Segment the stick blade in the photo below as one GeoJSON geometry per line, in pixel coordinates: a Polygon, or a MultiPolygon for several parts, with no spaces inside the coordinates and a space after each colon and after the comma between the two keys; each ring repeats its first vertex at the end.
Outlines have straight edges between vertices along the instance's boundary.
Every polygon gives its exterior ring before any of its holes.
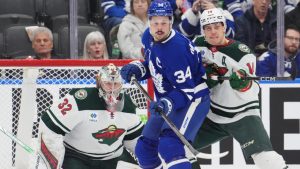
{"type": "Polygon", "coordinates": [[[210,154],[199,152],[196,156],[197,158],[202,159],[209,159],[220,158],[224,157],[229,154],[229,151],[225,151],[227,152],[223,152],[219,154],[210,154]]]}

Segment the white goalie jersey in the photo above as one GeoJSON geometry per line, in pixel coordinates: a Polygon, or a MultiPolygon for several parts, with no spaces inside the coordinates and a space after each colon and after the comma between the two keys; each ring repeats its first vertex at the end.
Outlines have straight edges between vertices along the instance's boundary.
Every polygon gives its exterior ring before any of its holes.
{"type": "Polygon", "coordinates": [[[63,154],[64,147],[78,153],[88,156],[92,159],[101,160],[106,160],[115,158],[121,155],[124,149],[124,145],[129,151],[134,151],[136,141],[142,130],[143,124],[139,116],[135,114],[136,107],[132,102],[128,95],[121,93],[121,103],[120,107],[122,111],[112,112],[107,111],[105,101],[99,97],[97,88],[82,88],[80,89],[74,89],[62,99],[52,104],[54,105],[43,114],[42,119],[46,126],[41,132],[43,140],[40,139],[41,143],[46,143],[48,147],[51,145],[46,142],[50,142],[52,147],[49,147],[49,151],[56,151],[52,153],[58,161],[58,166],[61,166],[63,159],[63,154]],[[59,145],[54,145],[51,139],[58,137],[51,135],[53,133],[63,137],[63,141],[59,139],[55,142],[59,145]],[[48,130],[52,130],[49,132],[43,132],[48,130]]]}

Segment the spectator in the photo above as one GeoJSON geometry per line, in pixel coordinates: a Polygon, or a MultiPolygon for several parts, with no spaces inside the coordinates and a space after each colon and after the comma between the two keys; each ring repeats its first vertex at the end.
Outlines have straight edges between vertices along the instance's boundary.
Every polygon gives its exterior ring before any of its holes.
{"type": "Polygon", "coordinates": [[[107,48],[106,44],[105,39],[102,33],[98,31],[93,31],[95,32],[90,32],[86,37],[84,42],[83,57],[81,58],[86,59],[106,59],[110,58],[108,56],[107,48]]]}
{"type": "Polygon", "coordinates": [[[104,29],[106,34],[108,35],[110,31],[114,27],[120,24],[121,23],[123,18],[127,15],[127,11],[125,10],[126,2],[125,0],[102,0],[101,3],[101,7],[103,8],[104,14],[105,15],[104,18],[103,25],[102,25],[104,29]]]}
{"type": "Polygon", "coordinates": [[[244,13],[247,9],[251,8],[252,4],[252,0],[224,0],[224,5],[223,3],[224,9],[226,9],[232,14],[235,19],[240,16],[244,14],[244,13]]]}
{"type": "MultiPolygon", "coordinates": [[[[216,0],[197,0],[193,2],[192,8],[189,9],[184,13],[182,21],[179,25],[179,31],[187,37],[191,39],[196,35],[201,35],[200,22],[201,13],[203,10],[210,9],[218,7],[218,1],[216,0]]],[[[226,36],[232,38],[234,37],[235,28],[234,27],[234,21],[232,15],[226,10],[219,8],[217,9],[222,10],[222,12],[226,19],[226,26],[227,24],[226,31],[226,36]]]]}
{"type": "Polygon", "coordinates": [[[150,2],[150,0],[131,0],[130,3],[130,7],[131,13],[125,16],[122,22],[119,27],[118,35],[117,35],[119,46],[123,56],[123,58],[128,59],[143,59],[142,50],[141,52],[142,46],[141,37],[142,37],[144,30],[148,27],[148,23],[147,12],[150,2]]]}
{"type": "Polygon", "coordinates": [[[298,3],[295,9],[294,9],[285,15],[285,24],[286,26],[291,24],[295,24],[298,28],[300,31],[300,20],[295,18],[299,18],[300,14],[300,2],[298,2],[298,3]]]}
{"type": "MultiPolygon", "coordinates": [[[[224,0],[224,8],[229,10],[228,11],[234,16],[232,17],[236,18],[244,14],[245,11],[252,7],[253,3],[252,0],[224,0]]],[[[287,13],[294,9],[296,7],[298,0],[284,0],[284,12],[287,13]]],[[[273,0],[273,4],[271,5],[276,5],[276,2],[278,1],[273,0]]],[[[274,8],[271,6],[270,6],[270,7],[274,8]]]]}
{"type": "MultiPolygon", "coordinates": [[[[297,69],[297,78],[300,78],[300,54],[299,49],[300,37],[300,33],[299,29],[295,26],[294,25],[290,25],[286,27],[286,29],[284,41],[284,47],[285,51],[284,58],[284,76],[290,76],[291,72],[295,70],[293,69],[292,68],[292,60],[295,60],[295,62],[297,69]]],[[[270,48],[269,51],[266,52],[259,57],[257,63],[257,70],[256,74],[259,76],[277,76],[277,63],[276,46],[273,48],[270,47],[272,45],[269,45],[270,48]]]]}
{"type": "Polygon", "coordinates": [[[32,39],[31,37],[32,43],[32,47],[35,53],[35,57],[29,56],[28,59],[32,58],[39,59],[50,59],[54,57],[52,57],[53,43],[53,35],[51,31],[51,30],[46,27],[38,27],[34,29],[33,28],[32,35],[32,39]]]}
{"type": "Polygon", "coordinates": [[[245,12],[245,14],[239,17],[235,21],[236,30],[235,39],[240,41],[250,47],[250,49],[254,51],[255,55],[258,56],[262,54],[263,52],[267,51],[267,46],[272,40],[276,38],[276,26],[275,22],[276,17],[269,8],[271,0],[253,0],[253,6],[245,12]]]}

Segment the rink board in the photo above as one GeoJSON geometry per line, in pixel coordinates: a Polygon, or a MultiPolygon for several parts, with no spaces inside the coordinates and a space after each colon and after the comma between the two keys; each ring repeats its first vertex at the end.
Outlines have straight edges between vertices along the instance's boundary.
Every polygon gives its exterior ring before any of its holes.
{"type": "MultiPolygon", "coordinates": [[[[283,155],[289,166],[289,169],[300,169],[300,79],[296,79],[296,81],[290,82],[287,81],[283,82],[268,82],[264,81],[260,82],[262,99],[262,119],[266,129],[271,139],[274,149],[279,153],[283,155]]],[[[202,169],[257,169],[251,160],[245,161],[239,144],[235,140],[229,139],[218,143],[217,143],[206,149],[206,152],[216,153],[221,152],[228,151],[231,153],[222,159],[204,160],[201,161],[202,165],[201,164],[202,169]]]]}

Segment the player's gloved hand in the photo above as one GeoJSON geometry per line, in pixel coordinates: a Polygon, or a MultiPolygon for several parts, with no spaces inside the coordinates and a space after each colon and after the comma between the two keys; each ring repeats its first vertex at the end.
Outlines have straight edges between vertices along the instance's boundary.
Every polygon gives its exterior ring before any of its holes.
{"type": "Polygon", "coordinates": [[[220,76],[224,76],[227,72],[229,70],[225,67],[219,67],[215,64],[204,64],[204,65],[206,72],[207,78],[206,82],[209,88],[213,88],[214,87],[218,84],[223,82],[223,80],[218,80],[217,77],[220,76]]]}
{"type": "Polygon", "coordinates": [[[239,69],[239,70],[233,73],[232,74],[230,77],[229,81],[232,88],[234,89],[242,92],[247,90],[251,87],[252,83],[252,81],[250,80],[246,80],[242,78],[247,76],[247,75],[246,71],[242,69],[239,69]]]}
{"type": "Polygon", "coordinates": [[[207,78],[206,83],[210,89],[211,88],[212,88],[216,86],[219,82],[219,80],[217,78],[218,74],[215,68],[210,64],[208,65],[203,66],[205,67],[206,73],[207,78]]]}
{"type": "MultiPolygon", "coordinates": [[[[157,113],[158,112],[161,111],[167,115],[173,111],[173,101],[170,99],[166,97],[162,97],[159,101],[155,102],[153,102],[152,109],[155,109],[157,113]]],[[[150,108],[151,110],[151,106],[150,104],[150,108]]]]}
{"type": "Polygon", "coordinates": [[[131,81],[131,77],[134,75],[137,80],[138,80],[142,77],[143,69],[145,69],[141,62],[137,61],[134,61],[122,67],[120,72],[122,77],[126,82],[130,82],[131,81]]]}
{"type": "Polygon", "coordinates": [[[157,140],[160,134],[160,131],[162,126],[164,122],[164,120],[160,114],[159,111],[162,111],[162,113],[166,113],[167,114],[171,112],[172,111],[172,103],[170,99],[166,98],[161,98],[158,102],[152,101],[150,104],[150,109],[149,107],[150,115],[150,116],[143,130],[142,134],[143,136],[149,138],[147,139],[157,140]],[[171,105],[169,105],[170,103],[171,105]]]}

